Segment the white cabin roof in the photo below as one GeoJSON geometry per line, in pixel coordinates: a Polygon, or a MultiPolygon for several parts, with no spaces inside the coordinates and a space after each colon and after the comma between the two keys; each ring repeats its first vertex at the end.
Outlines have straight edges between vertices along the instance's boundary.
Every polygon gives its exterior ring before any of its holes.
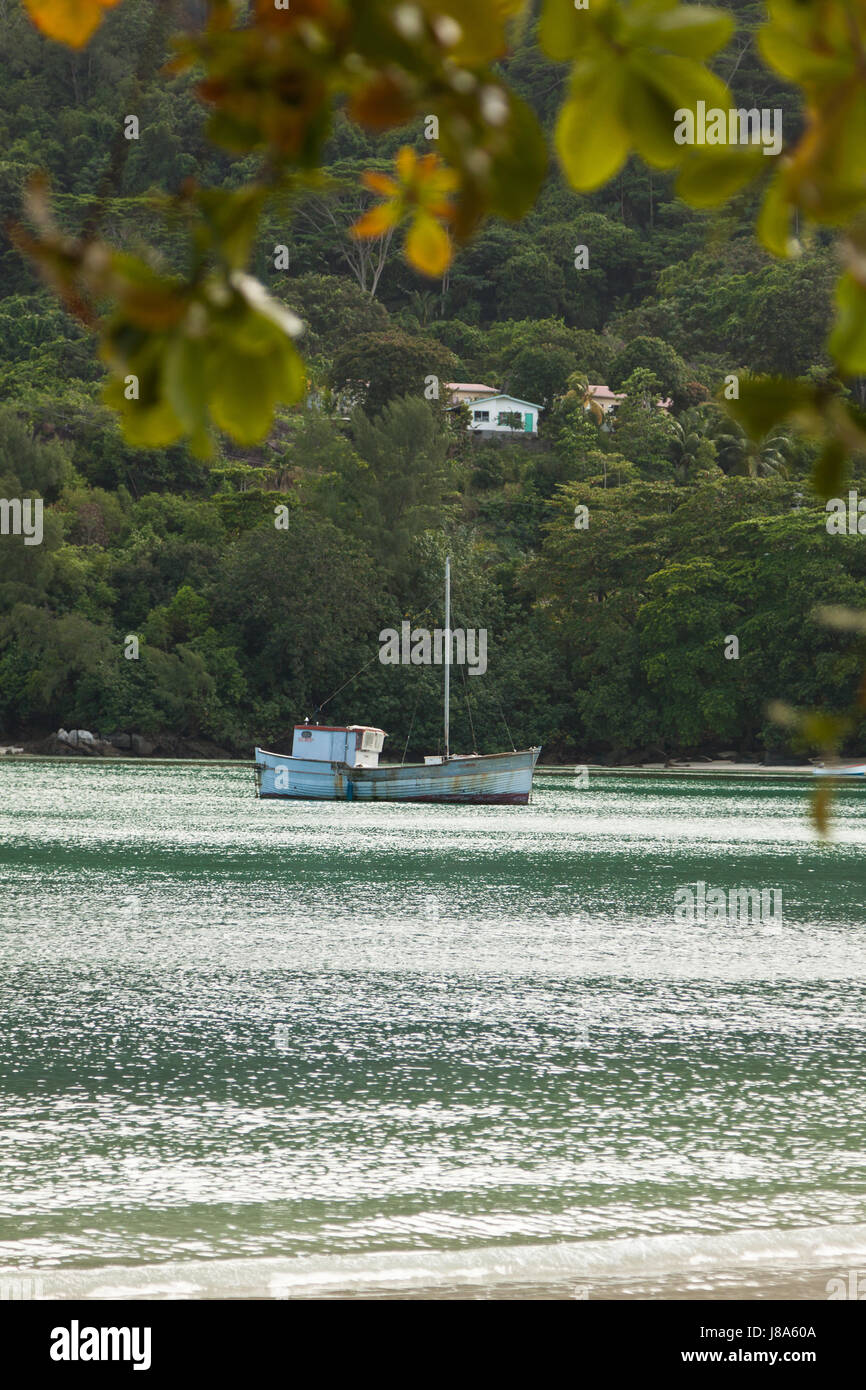
{"type": "Polygon", "coordinates": [[[387,733],[375,726],[363,726],[359,725],[345,726],[324,726],[316,724],[305,723],[293,726],[295,730],[302,730],[307,729],[312,731],[329,732],[351,732],[355,731],[364,732],[370,731],[383,734],[383,737],[387,737],[387,733]]]}

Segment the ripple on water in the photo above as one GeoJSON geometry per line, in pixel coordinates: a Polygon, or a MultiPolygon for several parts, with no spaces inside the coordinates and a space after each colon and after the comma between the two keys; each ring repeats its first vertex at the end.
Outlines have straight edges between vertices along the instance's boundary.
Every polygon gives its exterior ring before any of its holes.
{"type": "MultiPolygon", "coordinates": [[[[422,1260],[411,1279],[432,1279],[421,1253],[504,1251],[619,1249],[617,1241],[729,1241],[743,1238],[780,1260],[778,1240],[788,1229],[847,1231],[866,1221],[862,1064],[866,1014],[863,850],[866,845],[866,797],[842,796],[833,845],[816,844],[805,817],[804,790],[792,783],[603,778],[582,789],[543,778],[530,808],[413,807],[258,803],[247,768],[0,763],[0,1054],[6,1121],[0,1155],[0,1264],[62,1269],[204,1261],[232,1261],[382,1259],[392,1250],[422,1260]],[[675,890],[698,881],[724,888],[780,888],[785,904],[780,934],[745,922],[723,927],[676,921],[675,890]]],[[[516,1252],[501,1274],[522,1287],[534,1280],[516,1252]]],[[[194,1287],[178,1267],[172,1287],[194,1287]]],[[[447,1260],[434,1278],[457,1278],[447,1260]]]]}

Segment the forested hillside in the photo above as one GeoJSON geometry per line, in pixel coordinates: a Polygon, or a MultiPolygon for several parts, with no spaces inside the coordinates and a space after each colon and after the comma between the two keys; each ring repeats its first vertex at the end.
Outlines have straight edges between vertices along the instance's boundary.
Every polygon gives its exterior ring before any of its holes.
{"type": "MultiPolygon", "coordinates": [[[[0,243],[0,496],[45,498],[44,542],[38,547],[4,539],[0,553],[0,742],[37,740],[58,726],[139,731],[166,748],[197,739],[237,753],[279,742],[289,726],[325,705],[328,721],[376,723],[390,732],[390,750],[433,750],[440,741],[440,669],[381,665],[378,634],[385,627],[441,624],[443,556],[452,554],[456,623],[489,631],[486,675],[456,679],[455,748],[483,750],[506,746],[503,718],[516,744],[543,743],[546,759],[623,758],[726,749],[779,755],[786,736],[766,715],[768,701],[849,706],[859,673],[853,639],[822,627],[813,616],[816,603],[866,607],[866,554],[861,536],[827,533],[825,509],[809,489],[815,448],[789,432],[752,444],[715,401],[728,374],[785,373],[824,381],[831,370],[824,348],[838,263],[831,237],[819,232],[799,260],[779,264],[755,244],[753,191],[714,214],[695,212],[673,197],[671,179],[635,163],[594,196],[575,195],[553,165],[535,210],[518,225],[491,219],[438,283],[416,274],[390,242],[352,241],[347,231],[369,199],[358,191],[360,171],[385,166],[402,144],[429,149],[422,124],[375,139],[338,117],[322,188],[267,212],[250,269],[304,321],[309,401],[282,411],[267,444],[246,450],[225,442],[215,458],[130,446],[100,399],[102,368],[88,333],[62,310],[7,239],[0,243]],[[543,407],[539,437],[488,443],[467,434],[465,416],[424,393],[428,379],[485,383],[543,407]],[[625,396],[611,425],[592,412],[588,385],[604,383],[625,396]],[[138,661],[123,655],[130,634],[141,642],[138,661]],[[289,507],[288,528],[274,527],[276,506],[289,507]],[[576,247],[587,247],[588,268],[576,268],[576,247]]],[[[232,161],[207,142],[191,78],[158,73],[165,52],[147,53],[154,0],[119,5],[81,54],[44,41],[12,0],[0,6],[0,221],[18,220],[27,176],[45,169],[66,228],[78,231],[98,198],[111,237],[177,268],[184,243],[151,195],[189,180],[233,186],[251,174],[251,159],[232,161]],[[105,179],[127,113],[137,114],[141,131],[105,179]]],[[[799,128],[796,100],[757,63],[752,37],[761,6],[736,3],[739,32],[716,65],[743,107],[781,108],[786,140],[799,128]]],[[[517,36],[507,76],[549,129],[561,99],[562,70],[539,53],[532,21],[517,36]]],[[[190,0],[175,7],[193,24],[205,7],[190,0]]],[[[864,380],[836,384],[863,404],[864,380]]],[[[856,465],[849,487],[866,489],[856,465]]]]}

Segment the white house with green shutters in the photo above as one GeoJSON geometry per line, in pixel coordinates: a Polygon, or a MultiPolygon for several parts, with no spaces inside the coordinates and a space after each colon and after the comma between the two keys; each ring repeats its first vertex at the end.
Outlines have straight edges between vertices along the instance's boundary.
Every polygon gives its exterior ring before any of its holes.
{"type": "Polygon", "coordinates": [[[499,434],[537,434],[539,413],[543,409],[539,405],[516,398],[504,393],[500,393],[466,401],[470,416],[470,429],[475,432],[499,434]]]}

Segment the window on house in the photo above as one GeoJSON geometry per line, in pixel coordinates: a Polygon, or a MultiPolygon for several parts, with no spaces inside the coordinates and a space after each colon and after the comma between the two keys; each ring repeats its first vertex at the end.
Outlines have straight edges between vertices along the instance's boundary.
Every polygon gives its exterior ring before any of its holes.
{"type": "Polygon", "coordinates": [[[475,420],[484,421],[489,421],[490,416],[488,411],[475,410],[473,413],[475,420]]]}

